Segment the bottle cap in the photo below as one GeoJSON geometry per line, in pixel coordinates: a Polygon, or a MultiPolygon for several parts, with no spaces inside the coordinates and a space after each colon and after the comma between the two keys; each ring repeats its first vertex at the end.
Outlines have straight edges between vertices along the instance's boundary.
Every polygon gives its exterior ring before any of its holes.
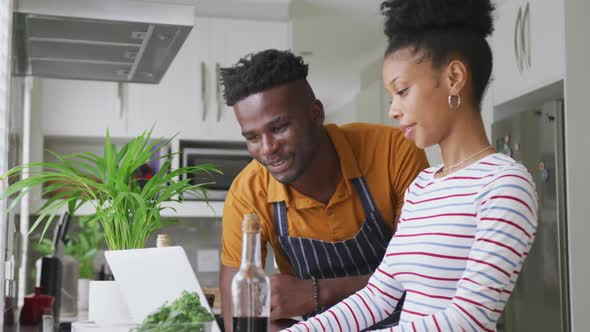
{"type": "Polygon", "coordinates": [[[244,233],[256,233],[260,232],[261,227],[260,222],[260,220],[257,214],[251,213],[253,214],[246,214],[245,213],[243,222],[242,229],[244,233]]]}
{"type": "Polygon", "coordinates": [[[169,236],[167,235],[169,234],[158,234],[156,242],[156,247],[160,248],[161,247],[168,247],[171,245],[169,236]]]}

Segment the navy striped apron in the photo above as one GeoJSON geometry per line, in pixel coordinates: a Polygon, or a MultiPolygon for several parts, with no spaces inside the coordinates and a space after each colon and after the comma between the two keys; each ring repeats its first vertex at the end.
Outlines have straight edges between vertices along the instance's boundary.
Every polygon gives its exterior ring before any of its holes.
{"type": "MultiPolygon", "coordinates": [[[[275,227],[279,234],[278,239],[297,277],[301,279],[309,279],[313,276],[318,279],[366,275],[374,272],[382,260],[389,242],[393,234],[391,230],[383,220],[379,212],[364,177],[352,179],[355,190],[360,198],[365,212],[365,219],[360,230],[353,238],[338,242],[333,242],[289,236],[286,209],[286,205],[284,201],[274,203],[274,219],[275,227]]],[[[396,309],[396,314],[370,328],[383,328],[398,324],[399,319],[399,313],[403,304],[403,296],[396,309]]],[[[325,307],[318,311],[307,314],[304,318],[311,317],[329,308],[325,307]]]]}

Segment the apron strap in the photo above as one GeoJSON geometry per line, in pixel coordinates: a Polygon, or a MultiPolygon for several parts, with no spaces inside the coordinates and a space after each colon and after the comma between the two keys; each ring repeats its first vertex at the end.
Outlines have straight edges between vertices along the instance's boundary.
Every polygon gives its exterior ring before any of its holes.
{"type": "Polygon", "coordinates": [[[274,202],[273,204],[275,229],[279,236],[288,236],[288,228],[286,208],[286,204],[283,200],[279,202],[274,202]]]}
{"type": "Polygon", "coordinates": [[[366,216],[373,214],[380,215],[375,202],[364,177],[359,177],[351,180],[355,188],[357,193],[359,196],[362,204],[365,211],[366,216]]]}
{"type": "MultiPolygon", "coordinates": [[[[378,209],[364,177],[359,177],[351,180],[360,199],[366,215],[367,217],[374,215],[381,220],[379,211],[378,209]]],[[[283,201],[273,203],[274,219],[275,228],[279,236],[288,236],[288,229],[287,216],[286,203],[283,201]]]]}

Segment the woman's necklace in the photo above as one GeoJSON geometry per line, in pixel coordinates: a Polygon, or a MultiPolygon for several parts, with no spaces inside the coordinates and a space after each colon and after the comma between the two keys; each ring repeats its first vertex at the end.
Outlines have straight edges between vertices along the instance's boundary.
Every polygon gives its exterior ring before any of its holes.
{"type": "Polygon", "coordinates": [[[488,146],[483,149],[472,155],[464,159],[460,162],[454,165],[448,167],[444,167],[443,165],[443,171],[444,173],[448,173],[449,171],[450,170],[458,167],[462,165],[466,162],[486,151],[493,148],[492,146],[488,146]]]}

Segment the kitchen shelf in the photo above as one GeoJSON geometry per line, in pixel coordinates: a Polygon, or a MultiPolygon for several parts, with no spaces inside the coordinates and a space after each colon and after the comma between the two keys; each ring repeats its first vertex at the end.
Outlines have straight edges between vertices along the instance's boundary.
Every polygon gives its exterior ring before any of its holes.
{"type": "MultiPolygon", "coordinates": [[[[210,201],[208,205],[205,201],[186,201],[182,202],[170,202],[165,205],[174,209],[166,209],[162,211],[162,217],[173,218],[221,218],[224,204],[224,201],[210,201]]],[[[88,215],[95,212],[91,204],[85,204],[77,210],[76,215],[81,216],[88,215]]],[[[34,213],[40,206],[46,202],[45,198],[39,204],[31,203],[31,213],[34,213]]]]}

